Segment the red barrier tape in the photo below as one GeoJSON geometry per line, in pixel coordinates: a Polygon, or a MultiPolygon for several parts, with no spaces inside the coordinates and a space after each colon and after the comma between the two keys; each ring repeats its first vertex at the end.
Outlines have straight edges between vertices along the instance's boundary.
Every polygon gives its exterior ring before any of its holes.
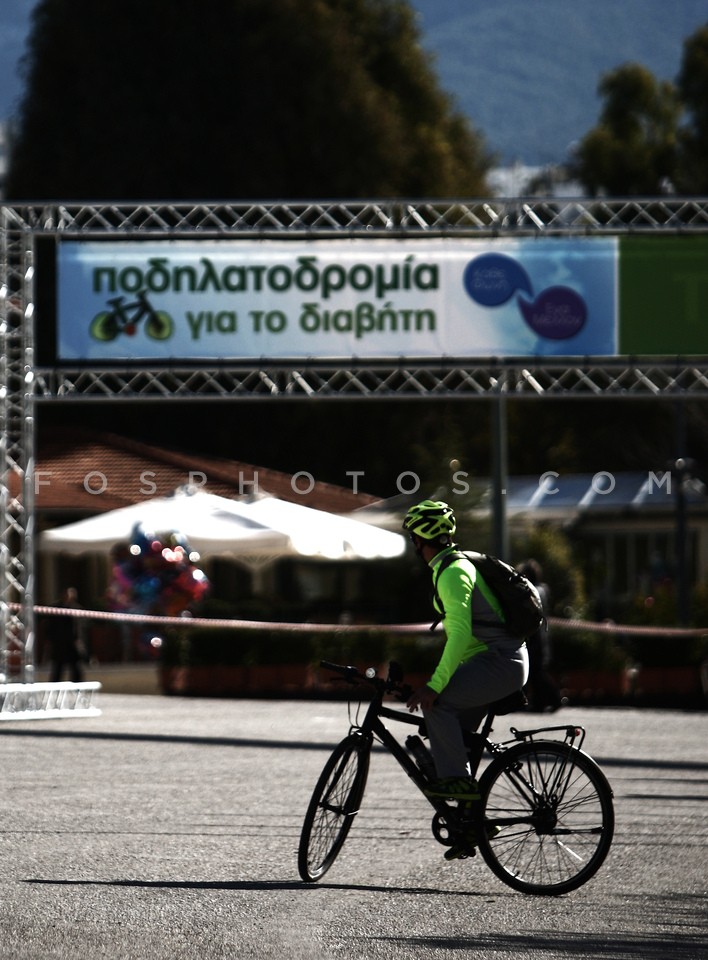
{"type": "Polygon", "coordinates": [[[570,630],[577,630],[624,635],[675,637],[695,637],[708,635],[708,628],[676,628],[622,625],[611,622],[598,623],[589,621],[569,620],[558,618],[548,618],[549,626],[570,630]]]}
{"type": "MultiPolygon", "coordinates": [[[[409,634],[413,634],[429,630],[429,624],[343,624],[293,623],[270,621],[256,621],[220,618],[200,618],[189,615],[176,617],[124,613],[49,606],[34,606],[35,613],[46,615],[69,615],[81,618],[104,620],[116,620],[122,622],[156,624],[167,626],[243,629],[248,630],[265,630],[304,632],[342,632],[383,631],[409,634]]],[[[21,604],[9,604],[10,608],[20,611],[21,604]]]]}
{"type": "MultiPolygon", "coordinates": [[[[245,630],[270,630],[284,632],[319,632],[323,633],[346,632],[383,632],[405,634],[429,633],[429,623],[395,624],[341,624],[295,623],[217,618],[204,618],[188,616],[171,617],[142,614],[134,614],[37,605],[34,609],[35,613],[49,615],[71,615],[76,617],[101,620],[116,620],[121,622],[155,624],[169,626],[240,629],[245,630]]],[[[622,625],[607,621],[600,623],[589,621],[548,618],[548,626],[565,630],[578,630],[623,635],[677,637],[692,637],[708,635],[708,628],[672,628],[622,625]]],[[[20,604],[12,603],[7,606],[17,611],[22,609],[20,604]]]]}

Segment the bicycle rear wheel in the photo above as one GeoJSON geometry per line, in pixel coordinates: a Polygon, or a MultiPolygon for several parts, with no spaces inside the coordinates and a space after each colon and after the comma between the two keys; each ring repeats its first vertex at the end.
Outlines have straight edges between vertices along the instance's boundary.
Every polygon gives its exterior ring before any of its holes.
{"type": "Polygon", "coordinates": [[[370,757],[371,741],[353,733],[337,746],[328,760],[317,782],[305,816],[299,844],[298,857],[298,868],[301,878],[306,882],[313,882],[321,878],[333,864],[345,841],[360,806],[367,780],[370,757]]]}
{"type": "Polygon", "coordinates": [[[480,832],[479,849],[485,861],[498,878],[517,891],[534,894],[559,895],[578,888],[595,874],[605,859],[611,845],[614,829],[613,794],[608,781],[594,760],[581,751],[557,741],[520,742],[492,762],[480,778],[481,812],[485,822],[480,832]]]}
{"type": "Polygon", "coordinates": [[[93,319],[90,325],[89,330],[90,335],[95,339],[101,341],[108,342],[116,339],[120,330],[115,314],[107,312],[103,312],[96,315],[93,319]]]}

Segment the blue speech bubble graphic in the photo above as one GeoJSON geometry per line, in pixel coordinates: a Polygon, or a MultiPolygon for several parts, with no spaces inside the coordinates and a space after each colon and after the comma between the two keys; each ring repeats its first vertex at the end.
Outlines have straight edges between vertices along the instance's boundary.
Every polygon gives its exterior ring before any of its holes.
{"type": "Polygon", "coordinates": [[[490,307],[499,306],[509,301],[516,291],[521,291],[533,296],[533,289],[528,275],[522,266],[513,258],[502,254],[491,253],[480,255],[469,262],[464,272],[463,279],[464,288],[471,299],[482,306],[490,307]]]}
{"type": "Polygon", "coordinates": [[[587,307],[582,297],[574,289],[564,286],[553,286],[542,291],[535,301],[529,302],[518,296],[517,303],[526,324],[539,336],[554,340],[563,340],[575,336],[583,327],[587,318],[587,307]]]}

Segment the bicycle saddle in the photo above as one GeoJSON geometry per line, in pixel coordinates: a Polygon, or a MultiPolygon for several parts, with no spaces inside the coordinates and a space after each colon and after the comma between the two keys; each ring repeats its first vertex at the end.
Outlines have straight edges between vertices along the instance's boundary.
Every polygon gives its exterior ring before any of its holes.
{"type": "Polygon", "coordinates": [[[528,705],[528,700],[523,690],[518,690],[513,693],[506,696],[488,705],[487,712],[500,716],[526,709],[528,705]]]}

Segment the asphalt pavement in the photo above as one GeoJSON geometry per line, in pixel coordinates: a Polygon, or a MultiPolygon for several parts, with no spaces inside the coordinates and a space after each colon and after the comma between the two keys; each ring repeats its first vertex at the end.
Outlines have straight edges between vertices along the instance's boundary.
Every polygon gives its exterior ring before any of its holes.
{"type": "MultiPolygon", "coordinates": [[[[630,709],[568,707],[546,721],[583,724],[587,729],[586,749],[601,763],[615,791],[617,825],[613,848],[598,875],[582,888],[559,898],[531,897],[513,891],[494,877],[480,857],[448,864],[430,831],[430,809],[387,753],[375,752],[362,811],[337,862],[319,884],[304,885],[297,875],[296,852],[304,810],[329,750],[348,730],[347,704],[342,702],[190,699],[103,693],[99,698],[101,717],[0,722],[2,769],[0,849],[0,959],[5,960],[211,960],[215,958],[330,958],[394,960],[473,957],[477,960],[584,958],[702,960],[708,956],[708,713],[630,709]]],[[[539,716],[500,718],[499,739],[511,725],[537,725],[539,716]]]]}

